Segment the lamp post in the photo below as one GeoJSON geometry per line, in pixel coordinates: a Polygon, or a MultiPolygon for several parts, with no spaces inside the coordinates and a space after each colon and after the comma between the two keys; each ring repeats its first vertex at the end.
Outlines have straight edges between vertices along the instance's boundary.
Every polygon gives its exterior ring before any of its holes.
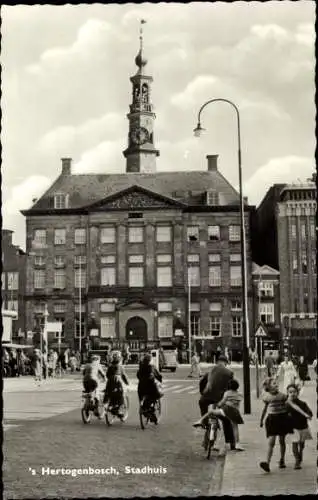
{"type": "Polygon", "coordinates": [[[190,267],[188,267],[188,332],[189,352],[189,362],[191,365],[192,351],[192,344],[191,317],[191,276],[190,267]]]}
{"type": "Polygon", "coordinates": [[[239,184],[240,208],[240,228],[241,258],[242,280],[243,318],[242,324],[243,332],[243,366],[244,388],[244,414],[251,414],[250,371],[249,348],[250,346],[248,312],[247,286],[246,263],[246,241],[245,232],[244,209],[244,202],[242,186],[242,170],[241,147],[240,115],[237,106],[232,101],[221,98],[215,98],[217,99],[212,99],[203,104],[198,113],[198,123],[194,131],[195,136],[199,137],[204,130],[201,126],[201,114],[204,108],[208,105],[217,102],[224,102],[230,105],[234,110],[236,114],[237,120],[238,158],[239,184]]]}

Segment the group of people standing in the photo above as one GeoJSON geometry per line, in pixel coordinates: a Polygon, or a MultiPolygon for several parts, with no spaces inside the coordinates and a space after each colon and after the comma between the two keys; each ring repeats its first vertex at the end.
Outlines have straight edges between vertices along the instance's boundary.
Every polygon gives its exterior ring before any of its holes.
{"type": "Polygon", "coordinates": [[[306,381],[310,380],[308,364],[304,356],[300,356],[299,359],[297,358],[292,359],[290,355],[286,354],[283,360],[280,364],[277,364],[272,352],[269,352],[269,355],[265,359],[266,374],[268,378],[275,377],[280,378],[278,377],[283,376],[283,386],[285,393],[289,384],[296,383],[302,387],[306,381]]]}
{"type": "Polygon", "coordinates": [[[28,356],[24,352],[22,349],[18,349],[12,348],[8,349],[4,347],[2,353],[2,357],[3,377],[18,377],[27,374],[29,367],[30,360],[28,356]]]}

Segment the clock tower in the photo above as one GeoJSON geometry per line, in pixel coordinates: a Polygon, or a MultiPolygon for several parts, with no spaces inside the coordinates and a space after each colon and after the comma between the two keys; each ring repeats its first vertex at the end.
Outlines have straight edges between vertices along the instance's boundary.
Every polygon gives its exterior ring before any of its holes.
{"type": "Polygon", "coordinates": [[[146,23],[142,19],[140,29],[140,49],[138,54],[134,60],[138,68],[137,73],[129,79],[132,83],[132,103],[130,106],[130,111],[127,115],[129,122],[128,147],[123,153],[126,159],[126,172],[152,173],[156,172],[156,157],[159,156],[159,151],[155,149],[154,142],[154,132],[153,134],[155,115],[151,101],[151,86],[153,78],[144,74],[144,69],[147,63],[143,53],[143,41],[142,24],[146,23]]]}

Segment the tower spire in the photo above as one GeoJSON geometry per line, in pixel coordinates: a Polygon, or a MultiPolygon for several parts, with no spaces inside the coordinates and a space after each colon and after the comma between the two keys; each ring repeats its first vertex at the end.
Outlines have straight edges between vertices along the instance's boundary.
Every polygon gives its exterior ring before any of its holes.
{"type": "Polygon", "coordinates": [[[135,60],[135,62],[139,69],[139,72],[142,72],[142,68],[147,64],[147,59],[144,57],[143,52],[143,23],[144,25],[147,21],[143,19],[141,19],[140,22],[139,34],[140,46],[139,52],[136,57],[135,60]]]}

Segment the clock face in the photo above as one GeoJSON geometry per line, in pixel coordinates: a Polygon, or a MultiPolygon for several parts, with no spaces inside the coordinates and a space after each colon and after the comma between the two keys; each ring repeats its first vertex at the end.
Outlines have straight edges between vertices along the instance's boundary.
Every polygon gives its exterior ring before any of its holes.
{"type": "Polygon", "coordinates": [[[147,129],[142,127],[136,127],[131,133],[131,138],[132,142],[138,145],[140,145],[148,141],[149,135],[147,129]]]}

